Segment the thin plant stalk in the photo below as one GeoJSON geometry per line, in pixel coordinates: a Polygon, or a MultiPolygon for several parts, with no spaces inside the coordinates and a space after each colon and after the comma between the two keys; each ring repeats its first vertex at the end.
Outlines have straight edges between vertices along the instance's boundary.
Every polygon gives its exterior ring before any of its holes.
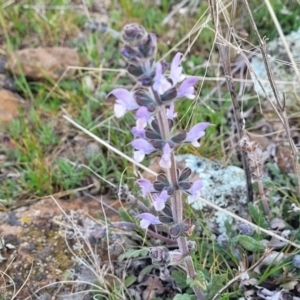
{"type": "MultiPolygon", "coordinates": [[[[184,259],[185,267],[187,274],[188,278],[194,279],[196,275],[194,266],[193,261],[189,253],[186,237],[178,237],[177,240],[179,249],[185,258],[184,259]]],[[[183,204],[182,193],[180,190],[176,190],[171,200],[171,206],[173,215],[174,223],[177,224],[181,223],[183,219],[183,204]]],[[[164,139],[168,140],[170,137],[170,131],[167,118],[166,116],[165,107],[161,106],[157,116],[159,127],[164,139]]],[[[172,150],[170,159],[172,163],[171,168],[167,169],[167,176],[170,182],[175,188],[177,185],[177,173],[175,156],[172,150]]],[[[201,289],[197,287],[193,287],[194,292],[199,300],[204,300],[205,296],[201,289]]],[[[153,94],[156,95],[156,93],[153,94]]]]}
{"type": "MultiPolygon", "coordinates": [[[[243,121],[241,116],[239,104],[237,98],[237,94],[234,87],[230,67],[230,57],[229,48],[223,42],[224,37],[223,36],[222,29],[218,20],[217,4],[215,0],[209,0],[209,5],[210,7],[212,20],[216,30],[216,35],[215,37],[220,56],[220,60],[224,70],[227,86],[230,93],[233,106],[235,120],[237,132],[240,140],[243,138],[243,121]]],[[[247,157],[247,154],[243,151],[241,151],[241,155],[242,159],[243,167],[245,173],[247,188],[247,196],[248,202],[253,202],[253,189],[251,179],[251,175],[247,157]]],[[[227,38],[230,38],[231,34],[227,34],[227,38]]]]}
{"type": "Polygon", "coordinates": [[[267,50],[264,42],[260,35],[256,25],[250,8],[247,0],[243,0],[246,9],[248,13],[251,25],[259,41],[259,45],[262,55],[263,60],[265,67],[268,79],[272,89],[275,98],[280,110],[276,111],[279,115],[281,121],[287,134],[291,149],[291,153],[293,158],[294,170],[297,177],[298,182],[298,186],[297,191],[300,195],[300,166],[298,162],[299,151],[296,146],[291,136],[291,132],[286,113],[285,106],[285,99],[283,96],[283,101],[281,101],[277,87],[275,83],[272,71],[269,63],[267,50]]]}

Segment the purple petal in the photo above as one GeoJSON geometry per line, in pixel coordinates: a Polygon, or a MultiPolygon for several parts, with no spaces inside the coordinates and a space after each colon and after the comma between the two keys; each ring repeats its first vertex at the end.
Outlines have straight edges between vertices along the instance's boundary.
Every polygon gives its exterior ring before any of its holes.
{"type": "Polygon", "coordinates": [[[150,213],[142,213],[136,216],[139,217],[141,219],[140,224],[141,227],[146,229],[151,224],[156,225],[161,224],[161,223],[158,217],[155,216],[150,213]]]}
{"type": "Polygon", "coordinates": [[[140,119],[142,118],[146,120],[148,120],[151,116],[151,115],[147,109],[147,108],[142,106],[142,107],[139,108],[136,113],[136,119],[140,119]]]}
{"type": "Polygon", "coordinates": [[[180,65],[181,57],[184,56],[180,53],[177,53],[174,57],[171,64],[170,75],[172,82],[174,87],[177,83],[182,81],[185,77],[182,73],[182,68],[180,65]]]}
{"type": "Polygon", "coordinates": [[[154,194],[153,197],[154,198],[153,205],[156,210],[159,211],[163,210],[165,207],[165,203],[169,197],[168,193],[165,189],[161,194],[154,194]]]}
{"type": "Polygon", "coordinates": [[[126,111],[127,111],[126,107],[120,104],[115,104],[114,107],[114,112],[116,117],[119,118],[125,115],[126,111]]]}
{"type": "Polygon", "coordinates": [[[171,120],[172,120],[178,115],[177,112],[174,111],[175,106],[173,101],[172,103],[171,101],[170,106],[167,110],[167,118],[171,120]]]}
{"type": "Polygon", "coordinates": [[[194,196],[197,192],[201,190],[203,186],[203,184],[201,180],[197,180],[197,182],[196,180],[188,191],[190,194],[194,196]]]}
{"type": "Polygon", "coordinates": [[[131,131],[133,135],[139,138],[144,138],[146,137],[145,132],[145,130],[144,129],[140,129],[136,126],[132,128],[131,131]]]}
{"type": "Polygon", "coordinates": [[[131,144],[137,151],[134,152],[134,157],[135,161],[140,162],[144,159],[145,155],[145,154],[149,154],[156,150],[150,143],[145,140],[141,138],[140,139],[136,139],[131,142],[131,144]]]}
{"type": "Polygon", "coordinates": [[[136,126],[138,130],[142,130],[146,127],[147,123],[147,120],[143,118],[138,118],[136,121],[136,126]]]}
{"type": "Polygon", "coordinates": [[[199,123],[192,127],[190,131],[187,134],[186,138],[184,142],[191,142],[195,147],[199,147],[200,145],[198,142],[198,141],[201,137],[205,135],[205,131],[204,130],[211,124],[207,122],[201,122],[203,123],[199,123]]]}
{"type": "Polygon", "coordinates": [[[136,150],[142,150],[145,154],[149,154],[156,150],[149,142],[143,139],[136,139],[132,141],[131,144],[136,150]]]}
{"type": "Polygon", "coordinates": [[[145,179],[140,179],[138,180],[137,181],[137,182],[139,185],[142,191],[142,194],[144,198],[149,192],[150,192],[154,190],[153,185],[149,180],[145,179]]]}
{"type": "Polygon", "coordinates": [[[194,85],[200,80],[196,77],[190,77],[183,81],[177,91],[177,98],[185,97],[189,99],[193,99],[195,98],[194,89],[194,85]]]}
{"type": "Polygon", "coordinates": [[[163,94],[173,86],[171,84],[162,73],[162,66],[160,62],[157,62],[155,76],[153,80],[154,81],[153,85],[153,89],[159,93],[161,95],[163,94]]]}
{"type": "Polygon", "coordinates": [[[141,107],[137,110],[136,115],[136,126],[137,130],[142,131],[146,126],[148,121],[149,122],[153,120],[151,119],[153,119],[151,115],[148,111],[146,107],[141,107]]]}
{"type": "Polygon", "coordinates": [[[142,150],[137,150],[139,151],[134,151],[134,159],[136,162],[140,162],[144,159],[145,155],[145,152],[142,150]]]}
{"type": "Polygon", "coordinates": [[[161,159],[159,163],[159,164],[161,167],[169,169],[171,166],[171,159],[170,161],[171,153],[171,149],[168,143],[167,142],[164,146],[163,150],[163,154],[161,159]]]}
{"type": "Polygon", "coordinates": [[[133,96],[128,90],[122,88],[118,88],[113,90],[112,90],[110,94],[112,94],[117,98],[114,110],[117,117],[120,117],[124,115],[127,109],[128,110],[135,110],[139,108],[139,106],[133,96]]]}

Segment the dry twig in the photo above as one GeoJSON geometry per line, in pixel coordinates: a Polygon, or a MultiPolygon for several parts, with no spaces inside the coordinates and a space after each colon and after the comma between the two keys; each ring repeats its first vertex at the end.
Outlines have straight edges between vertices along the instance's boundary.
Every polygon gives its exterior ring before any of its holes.
{"type": "Polygon", "coordinates": [[[259,33],[256,25],[250,8],[247,0],[243,0],[245,6],[249,16],[251,25],[252,26],[257,37],[259,41],[259,47],[261,51],[263,60],[271,87],[279,109],[280,110],[275,110],[279,117],[287,134],[288,138],[291,148],[291,153],[293,158],[294,166],[294,170],[298,180],[298,189],[297,191],[300,195],[300,166],[298,162],[298,158],[299,152],[291,136],[291,132],[285,108],[285,97],[283,97],[283,101],[280,100],[279,93],[276,84],[275,85],[273,74],[269,63],[267,51],[265,42],[261,37],[259,33]]]}
{"type": "MultiPolygon", "coordinates": [[[[211,17],[216,30],[215,38],[219,50],[220,60],[222,64],[224,71],[225,76],[228,89],[230,93],[233,106],[236,125],[237,130],[240,141],[244,137],[243,130],[243,121],[241,117],[240,109],[239,104],[237,99],[237,95],[234,87],[231,73],[230,58],[230,49],[224,41],[231,41],[232,24],[229,26],[226,38],[224,37],[220,23],[219,24],[217,1],[215,0],[209,0],[209,2],[211,13],[211,17]]],[[[241,151],[242,160],[243,166],[245,172],[247,187],[247,194],[248,202],[253,202],[253,189],[251,181],[251,175],[247,157],[247,154],[243,151],[241,151]]],[[[235,1],[233,1],[231,15],[231,23],[235,12],[235,1]]]]}

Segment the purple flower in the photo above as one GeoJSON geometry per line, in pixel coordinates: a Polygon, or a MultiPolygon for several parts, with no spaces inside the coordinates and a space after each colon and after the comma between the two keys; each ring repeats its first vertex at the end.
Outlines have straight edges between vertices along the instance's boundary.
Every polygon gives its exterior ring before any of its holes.
{"type": "Polygon", "coordinates": [[[162,66],[161,62],[157,62],[156,67],[155,76],[153,79],[154,83],[153,84],[153,89],[158,92],[158,94],[162,95],[163,94],[173,86],[171,84],[163,74],[162,71],[162,66]]]}
{"type": "Polygon", "coordinates": [[[110,94],[113,94],[117,99],[116,98],[116,103],[114,106],[114,111],[117,118],[119,118],[123,116],[126,112],[128,110],[130,111],[135,110],[139,108],[139,106],[133,96],[128,90],[122,88],[118,88],[113,90],[110,94]]]}
{"type": "Polygon", "coordinates": [[[177,112],[174,111],[175,106],[173,101],[172,103],[171,101],[170,106],[167,110],[167,118],[171,120],[172,120],[178,115],[177,112]]]}
{"type": "Polygon", "coordinates": [[[148,226],[152,224],[155,225],[161,224],[161,223],[158,217],[155,216],[150,213],[142,213],[136,216],[142,220],[140,222],[140,226],[145,229],[149,227],[148,226]]]}
{"type": "Polygon", "coordinates": [[[196,180],[190,188],[190,189],[187,190],[187,192],[193,196],[197,194],[196,193],[202,189],[203,185],[202,181],[200,180],[196,180]]]}
{"type": "Polygon", "coordinates": [[[165,207],[165,203],[167,200],[169,196],[167,190],[164,190],[160,193],[162,194],[153,194],[154,202],[153,200],[153,205],[155,209],[155,210],[160,211],[164,209],[165,207]]]}
{"type": "Polygon", "coordinates": [[[184,81],[185,76],[186,75],[182,74],[182,68],[180,65],[181,57],[184,56],[180,53],[177,53],[174,57],[171,64],[170,74],[170,78],[172,81],[173,86],[175,86],[177,83],[182,81],[183,79],[184,81]]]}
{"type": "Polygon", "coordinates": [[[136,126],[132,128],[131,132],[136,136],[141,138],[145,138],[145,128],[147,124],[147,122],[150,123],[153,119],[153,118],[149,112],[146,107],[141,107],[137,110],[136,115],[136,126]]]}
{"type": "Polygon", "coordinates": [[[137,182],[139,185],[142,191],[142,196],[145,197],[146,197],[147,194],[154,190],[153,185],[149,180],[145,179],[138,179],[137,182]]]}
{"type": "Polygon", "coordinates": [[[145,133],[145,129],[139,129],[137,128],[139,127],[136,126],[132,127],[131,131],[134,136],[140,138],[144,138],[146,137],[145,133]]]}
{"type": "Polygon", "coordinates": [[[201,137],[205,135],[205,131],[204,130],[211,124],[207,122],[201,122],[203,123],[199,123],[192,127],[189,132],[188,132],[185,140],[183,141],[192,143],[193,146],[197,147],[201,146],[200,145],[198,141],[201,137]]]}
{"type": "Polygon", "coordinates": [[[131,144],[137,151],[134,152],[134,158],[137,162],[141,162],[144,159],[145,155],[145,154],[149,154],[155,151],[156,150],[149,142],[145,140],[140,138],[141,139],[136,139],[131,142],[131,144]]]}
{"type": "Polygon", "coordinates": [[[194,99],[195,97],[195,91],[194,86],[199,80],[198,78],[194,77],[190,77],[183,81],[177,91],[177,98],[185,97],[189,99],[194,99]]]}
{"type": "Polygon", "coordinates": [[[136,125],[139,130],[144,129],[146,127],[147,123],[151,123],[154,118],[152,117],[150,113],[146,107],[141,107],[137,110],[136,115],[136,125]]]}
{"type": "Polygon", "coordinates": [[[160,166],[164,168],[169,169],[171,166],[171,161],[170,159],[171,155],[171,151],[172,151],[169,144],[167,143],[166,143],[163,148],[163,154],[161,159],[159,163],[160,166]]]}

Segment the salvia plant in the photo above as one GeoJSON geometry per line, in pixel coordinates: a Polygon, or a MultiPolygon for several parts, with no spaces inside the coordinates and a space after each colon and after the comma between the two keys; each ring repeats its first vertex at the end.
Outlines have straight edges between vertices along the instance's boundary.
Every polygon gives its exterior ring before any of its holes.
{"type": "MultiPolygon", "coordinates": [[[[153,33],[149,33],[141,26],[137,24],[129,24],[124,27],[122,37],[124,44],[121,54],[128,63],[127,69],[128,73],[135,77],[139,83],[139,88],[133,91],[129,91],[123,88],[117,88],[110,92],[117,98],[114,107],[114,112],[117,118],[122,117],[128,110],[135,113],[136,124],[131,131],[135,138],[131,143],[134,150],[134,158],[137,162],[141,162],[145,156],[155,152],[160,154],[160,165],[166,172],[159,174],[154,182],[141,178],[137,182],[140,186],[143,197],[151,196],[152,204],[150,208],[144,206],[144,211],[137,216],[140,220],[140,226],[145,229],[151,226],[167,226],[170,236],[177,241],[178,249],[170,251],[164,246],[150,248],[150,254],[154,264],[172,264],[181,263],[185,268],[189,280],[197,279],[191,253],[196,247],[195,242],[187,240],[194,228],[190,219],[183,219],[183,193],[195,198],[202,187],[202,183],[199,179],[193,183],[188,180],[192,170],[186,168],[180,172],[176,167],[174,150],[179,145],[190,143],[196,147],[200,146],[199,139],[204,136],[205,130],[210,124],[206,122],[196,124],[188,131],[176,131],[174,127],[174,119],[177,115],[174,109],[174,101],[195,98],[195,85],[199,79],[195,77],[185,78],[181,64],[182,54],[178,53],[173,57],[167,77],[168,64],[164,60],[156,61],[157,45],[156,37],[153,33]]],[[[198,299],[206,298],[200,287],[193,285],[193,289],[198,299]]]]}

